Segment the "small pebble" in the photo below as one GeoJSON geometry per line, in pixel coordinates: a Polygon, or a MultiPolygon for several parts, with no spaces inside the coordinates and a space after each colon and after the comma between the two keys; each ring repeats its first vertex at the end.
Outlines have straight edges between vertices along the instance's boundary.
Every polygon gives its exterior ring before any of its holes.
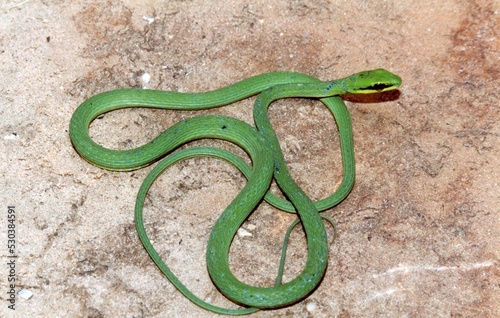
{"type": "Polygon", "coordinates": [[[143,84],[145,84],[149,83],[151,79],[151,75],[149,73],[145,73],[141,76],[141,80],[143,84]]]}
{"type": "Polygon", "coordinates": [[[23,288],[19,290],[18,295],[24,299],[26,300],[30,299],[33,295],[34,294],[30,291],[23,288]]]}
{"type": "Polygon", "coordinates": [[[312,311],[316,310],[317,306],[315,302],[310,302],[308,303],[307,303],[306,307],[307,311],[312,312],[312,311]]]}
{"type": "Polygon", "coordinates": [[[241,237],[249,237],[254,236],[250,232],[242,228],[239,228],[237,232],[238,236],[241,237]]]}
{"type": "Polygon", "coordinates": [[[155,18],[144,16],[143,15],[143,20],[144,20],[149,24],[153,23],[155,20],[155,18]]]}

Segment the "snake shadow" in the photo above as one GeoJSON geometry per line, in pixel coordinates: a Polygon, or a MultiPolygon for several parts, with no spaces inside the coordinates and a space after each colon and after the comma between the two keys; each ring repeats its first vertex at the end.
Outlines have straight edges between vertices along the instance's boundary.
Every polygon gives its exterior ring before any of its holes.
{"type": "Polygon", "coordinates": [[[345,94],[341,95],[342,99],[349,102],[356,103],[366,103],[364,104],[372,103],[376,103],[392,101],[398,100],[401,94],[400,90],[393,90],[379,93],[361,94],[345,94]]]}

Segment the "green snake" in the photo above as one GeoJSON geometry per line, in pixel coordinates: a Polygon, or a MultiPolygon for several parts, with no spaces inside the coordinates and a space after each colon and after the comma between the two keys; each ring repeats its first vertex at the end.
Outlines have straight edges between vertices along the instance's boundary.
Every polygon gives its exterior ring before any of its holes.
{"type": "MultiPolygon", "coordinates": [[[[75,149],[85,160],[101,168],[119,171],[129,171],[149,165],[164,157],[151,171],[140,188],[135,207],[136,230],[145,248],[158,267],[183,294],[199,306],[218,313],[238,315],[252,313],[260,309],[279,308],[293,304],[307,297],[319,284],[326,270],[328,258],[328,245],[326,232],[320,212],[341,202],[353,187],[355,171],[351,120],[345,104],[339,95],[376,93],[396,89],[402,84],[400,77],[382,69],[361,72],[338,80],[324,82],[306,74],[291,72],[275,72],[258,75],[216,90],[198,93],[184,93],[142,89],[124,89],[106,92],[91,97],[77,108],[70,121],[69,134],[75,149]],[[206,302],[195,295],[177,279],[160,257],[147,236],[143,220],[143,206],[146,195],[154,180],[167,168],[178,161],[200,156],[208,156],[222,159],[231,163],[243,172],[248,182],[224,211],[215,224],[209,237],[206,255],[208,272],[214,284],[228,298],[243,307],[234,309],[222,308],[206,302]],[[287,167],[276,135],[268,118],[268,107],[273,101],[290,97],[319,98],[331,111],[338,125],[343,166],[343,176],[341,184],[333,194],[314,203],[295,182],[287,167]],[[244,284],[234,276],[229,267],[229,249],[236,232],[263,198],[273,205],[287,212],[296,212],[306,234],[308,256],[302,272],[289,282],[281,283],[282,264],[275,286],[270,287],[258,287],[244,284]],[[119,150],[104,148],[93,141],[89,135],[89,126],[94,119],[104,113],[122,108],[139,107],[190,110],[206,109],[230,104],[257,94],[253,111],[256,128],[233,118],[215,115],[196,116],[174,124],[151,141],[135,149],[119,150]],[[238,145],[249,154],[252,164],[250,168],[242,159],[227,151],[211,147],[195,147],[174,151],[186,142],[203,138],[223,139],[238,145]],[[273,177],[287,199],[278,198],[268,190],[273,177]]],[[[287,233],[283,250],[286,248],[287,233]]]]}

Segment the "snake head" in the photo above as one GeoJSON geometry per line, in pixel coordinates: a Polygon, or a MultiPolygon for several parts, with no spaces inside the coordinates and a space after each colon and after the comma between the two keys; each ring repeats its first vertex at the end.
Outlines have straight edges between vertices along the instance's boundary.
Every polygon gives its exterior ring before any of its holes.
{"type": "Polygon", "coordinates": [[[365,94],[382,92],[397,89],[401,85],[402,81],[400,77],[386,70],[382,69],[376,69],[374,70],[364,71],[357,73],[345,78],[343,81],[343,86],[348,93],[357,94],[365,94]]]}

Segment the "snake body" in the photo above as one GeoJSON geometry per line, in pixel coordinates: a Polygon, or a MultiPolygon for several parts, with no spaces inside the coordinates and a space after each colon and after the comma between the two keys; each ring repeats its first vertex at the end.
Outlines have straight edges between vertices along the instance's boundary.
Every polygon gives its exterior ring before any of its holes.
{"type": "Polygon", "coordinates": [[[328,242],[322,219],[318,212],[330,208],[344,199],[352,188],[354,181],[354,159],[351,122],[347,109],[339,95],[350,93],[374,93],[396,89],[401,83],[400,77],[382,69],[364,71],[339,80],[324,82],[305,74],[290,72],[275,72],[258,75],[214,91],[198,93],[183,93],[135,89],[124,89],[102,93],[88,99],[78,107],[71,118],[69,133],[74,147],[83,158],[101,168],[112,170],[134,170],[150,164],[164,157],[146,178],[138,193],[135,210],[136,227],[142,243],[157,266],[186,297],[206,309],[225,314],[248,314],[257,310],[283,307],[297,302],[308,296],[318,285],[325,273],[328,257],[328,242]],[[151,244],[144,227],[142,211],[146,194],[154,181],[163,171],[176,162],[197,156],[210,156],[229,161],[244,173],[248,181],[243,189],[223,212],[211,231],[206,254],[208,271],[213,282],[225,296],[244,307],[236,310],[218,307],[201,300],[177,279],[151,244]],[[341,184],[333,194],[322,200],[313,202],[294,181],[289,172],[278,141],[267,115],[268,106],[275,100],[290,97],[319,98],[334,115],[339,131],[344,172],[341,184]],[[268,202],[285,211],[297,213],[306,234],[308,255],[305,267],[297,277],[284,284],[278,283],[272,287],[257,287],[244,284],[233,275],[229,267],[229,251],[231,243],[238,229],[264,197],[268,202]],[[94,142],[89,135],[89,125],[99,115],[117,109],[129,107],[144,107],[191,110],[223,106],[259,93],[254,106],[254,118],[257,129],[236,119],[214,115],[195,116],[173,125],[147,144],[134,149],[124,150],[107,149],[94,142]],[[238,145],[248,153],[252,162],[251,168],[236,156],[226,151],[210,147],[195,147],[172,152],[184,143],[201,138],[214,138],[226,140],[238,145]],[[268,191],[273,176],[288,200],[280,199],[268,191]]]}

